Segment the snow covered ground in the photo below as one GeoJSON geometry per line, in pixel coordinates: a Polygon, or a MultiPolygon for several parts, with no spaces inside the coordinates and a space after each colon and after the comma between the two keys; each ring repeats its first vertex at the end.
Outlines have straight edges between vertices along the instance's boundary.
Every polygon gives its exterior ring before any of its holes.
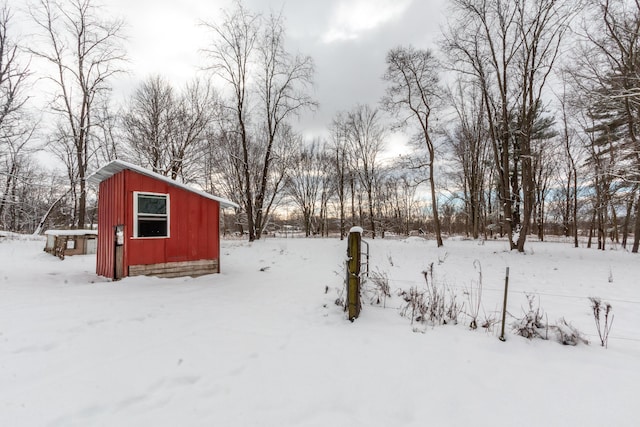
{"type": "Polygon", "coordinates": [[[550,340],[526,340],[507,329],[506,342],[498,340],[499,328],[471,330],[463,313],[457,325],[417,326],[398,314],[403,301],[396,295],[386,300],[386,308],[364,304],[361,316],[351,324],[335,301],[342,286],[346,242],[332,239],[271,239],[257,242],[223,241],[221,274],[192,278],[164,279],[137,276],[113,283],[95,275],[95,255],[68,257],[63,261],[43,252],[44,239],[0,238],[0,426],[575,426],[636,426],[640,386],[640,257],[621,250],[574,249],[567,243],[528,243],[526,255],[508,251],[506,242],[449,240],[438,250],[434,242],[417,238],[371,241],[371,271],[387,275],[392,291],[425,285],[422,273],[433,263],[433,279],[458,295],[459,302],[469,305],[463,292],[477,284],[482,270],[482,318],[500,316],[505,270],[510,267],[508,324],[528,309],[526,294],[532,294],[551,324],[563,317],[592,341],[589,345],[565,346],[550,340]],[[615,317],[607,350],[600,345],[588,297],[599,297],[612,304],[615,317]]]}

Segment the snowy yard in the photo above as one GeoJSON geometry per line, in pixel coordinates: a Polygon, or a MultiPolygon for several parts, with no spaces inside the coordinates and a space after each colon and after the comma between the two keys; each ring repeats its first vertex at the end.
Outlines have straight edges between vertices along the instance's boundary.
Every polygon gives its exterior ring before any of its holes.
{"type": "Polygon", "coordinates": [[[346,241],[313,239],[270,239],[258,242],[222,241],[221,274],[192,278],[166,279],[135,277],[112,283],[95,275],[95,255],[68,257],[63,261],[43,252],[44,240],[0,239],[0,426],[427,426],[638,426],[637,406],[640,387],[640,257],[623,251],[575,249],[566,243],[529,243],[526,255],[508,251],[506,242],[448,240],[439,250],[431,240],[371,240],[371,271],[386,274],[393,294],[384,307],[365,304],[359,319],[350,324],[335,301],[342,286],[346,241]],[[508,325],[528,309],[526,294],[534,295],[550,324],[563,317],[587,337],[590,345],[564,346],[554,341],[526,340],[507,328],[506,342],[498,341],[499,327],[470,331],[467,318],[461,313],[458,325],[416,327],[398,313],[403,302],[395,291],[425,284],[422,272],[433,262],[433,278],[457,294],[459,302],[467,304],[464,293],[479,277],[473,261],[483,269],[482,318],[500,315],[506,266],[510,267],[508,325]],[[599,297],[612,304],[615,317],[608,348],[601,347],[588,297],[599,297]]]}

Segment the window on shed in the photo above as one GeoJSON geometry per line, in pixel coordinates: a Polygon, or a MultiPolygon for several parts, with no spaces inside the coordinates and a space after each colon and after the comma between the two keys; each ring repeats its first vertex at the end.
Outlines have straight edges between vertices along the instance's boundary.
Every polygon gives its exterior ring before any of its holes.
{"type": "Polygon", "coordinates": [[[134,237],[169,237],[169,194],[140,193],[136,192],[134,195],[134,237]]]}

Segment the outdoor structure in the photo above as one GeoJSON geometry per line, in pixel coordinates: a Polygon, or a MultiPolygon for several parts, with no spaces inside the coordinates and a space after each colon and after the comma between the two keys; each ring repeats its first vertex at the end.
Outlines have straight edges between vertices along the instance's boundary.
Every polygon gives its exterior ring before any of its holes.
{"type": "Polygon", "coordinates": [[[88,178],[90,183],[99,185],[98,206],[98,228],[99,236],[96,269],[97,274],[115,279],[138,275],[151,275],[165,277],[194,276],[220,272],[220,244],[219,231],[220,207],[238,207],[234,203],[195,189],[143,168],[120,160],[115,160],[104,166],[88,178]]]}
{"type": "Polygon", "coordinates": [[[95,254],[97,250],[97,230],[48,230],[44,233],[47,239],[45,247],[45,251],[61,258],[62,260],[66,256],[88,254],[95,254]]]}

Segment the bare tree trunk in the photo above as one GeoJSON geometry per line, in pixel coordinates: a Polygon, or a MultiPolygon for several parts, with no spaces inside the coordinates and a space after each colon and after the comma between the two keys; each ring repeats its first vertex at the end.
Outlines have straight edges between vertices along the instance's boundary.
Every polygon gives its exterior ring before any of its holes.
{"type": "Polygon", "coordinates": [[[592,217],[590,222],[589,235],[588,239],[587,248],[591,248],[592,244],[592,239],[594,234],[594,230],[596,222],[596,213],[597,207],[596,209],[595,205],[592,211],[592,217]]]}
{"type": "Polygon", "coordinates": [[[430,161],[429,172],[429,176],[431,195],[434,222],[436,238],[437,246],[442,248],[443,243],[441,231],[441,227],[438,210],[437,195],[435,187],[434,174],[434,156],[433,149],[430,149],[429,152],[430,161]]]}
{"type": "Polygon", "coordinates": [[[613,204],[614,203],[610,203],[611,213],[611,234],[610,239],[611,237],[612,242],[619,243],[618,222],[616,210],[613,204]]]}
{"type": "Polygon", "coordinates": [[[350,179],[351,201],[351,226],[355,226],[356,224],[356,219],[355,198],[355,179],[352,173],[350,173],[350,179]]]}
{"type": "Polygon", "coordinates": [[[373,192],[372,188],[368,188],[367,192],[368,204],[369,213],[370,219],[370,224],[372,236],[372,239],[375,239],[376,235],[375,214],[374,209],[373,196],[373,192]]]}
{"type": "Polygon", "coordinates": [[[523,216],[520,233],[518,237],[517,248],[519,252],[524,252],[524,246],[530,227],[534,205],[533,200],[533,192],[534,194],[531,161],[530,141],[528,141],[522,155],[523,156],[522,167],[522,182],[524,199],[523,216]]]}
{"type": "Polygon", "coordinates": [[[635,225],[634,230],[634,238],[632,250],[632,253],[638,253],[640,245],[640,194],[638,197],[638,201],[636,201],[635,225]]]}
{"type": "Polygon", "coordinates": [[[7,203],[7,200],[12,183],[16,173],[17,168],[17,164],[13,161],[12,161],[10,170],[8,172],[6,177],[5,186],[4,190],[2,194],[2,198],[0,200],[0,223],[1,223],[5,207],[7,203]]]}
{"type": "MultiPolygon", "coordinates": [[[[600,190],[597,197],[598,202],[597,209],[597,230],[598,250],[605,250],[605,246],[606,240],[604,228],[605,227],[604,212],[606,212],[606,203],[604,200],[604,196],[600,190]]],[[[599,180],[596,177],[596,185],[599,189],[601,185],[598,185],[599,180]]]]}
{"type": "MultiPolygon", "coordinates": [[[[345,198],[346,196],[345,191],[346,183],[344,171],[341,169],[339,173],[338,181],[337,185],[338,185],[339,212],[340,222],[339,228],[340,236],[340,240],[344,240],[346,229],[346,220],[345,216],[346,202],[345,198]]],[[[338,162],[345,162],[345,159],[340,160],[339,155],[338,156],[338,162]]]]}
{"type": "Polygon", "coordinates": [[[346,234],[346,207],[347,203],[346,196],[348,181],[347,175],[348,171],[347,158],[346,133],[346,126],[345,121],[342,115],[337,115],[333,122],[332,128],[333,146],[333,160],[335,172],[335,183],[338,199],[339,219],[340,223],[339,225],[340,239],[343,240],[346,234]]]}
{"type": "Polygon", "coordinates": [[[623,225],[622,234],[623,234],[622,239],[622,247],[626,249],[629,231],[629,227],[633,213],[634,204],[635,198],[636,193],[637,195],[638,184],[636,184],[633,189],[629,198],[626,205],[626,214],[623,225]]]}
{"type": "Polygon", "coordinates": [[[572,157],[571,160],[573,171],[573,207],[572,211],[573,227],[574,247],[577,248],[579,247],[578,232],[578,198],[577,193],[578,189],[577,176],[577,170],[575,167],[575,163],[572,157]]]}

